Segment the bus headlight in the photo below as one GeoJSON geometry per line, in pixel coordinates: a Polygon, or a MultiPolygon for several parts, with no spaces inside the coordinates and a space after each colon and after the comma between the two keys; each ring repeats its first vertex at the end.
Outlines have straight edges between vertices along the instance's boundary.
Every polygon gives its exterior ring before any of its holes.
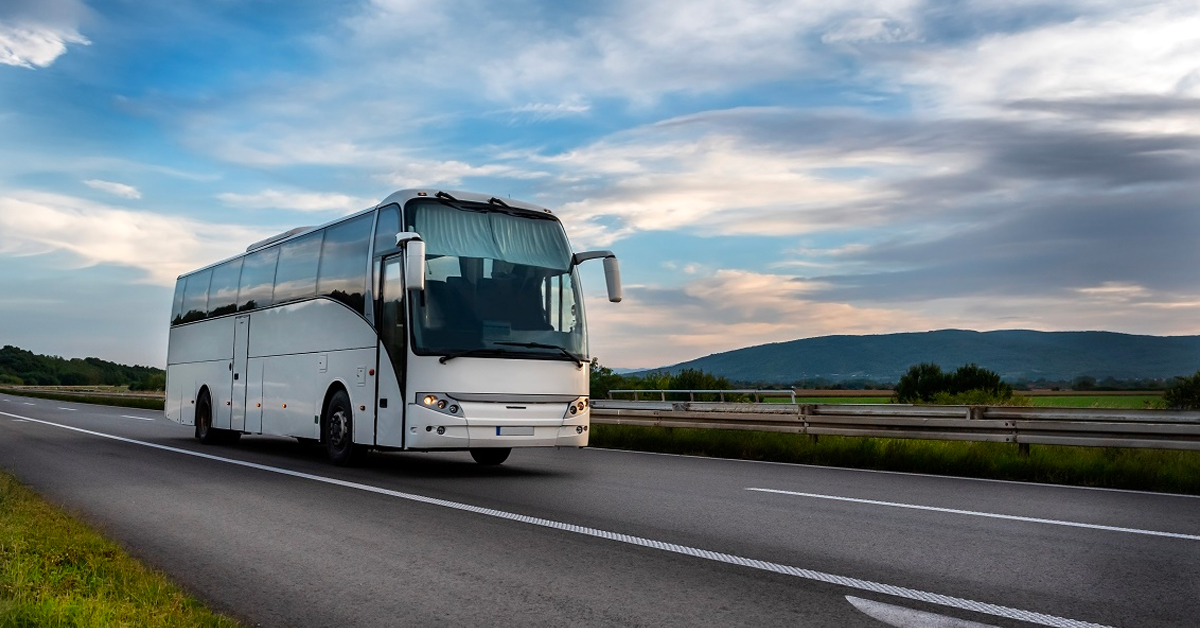
{"type": "Polygon", "coordinates": [[[418,393],[416,396],[418,404],[432,410],[445,414],[458,417],[463,417],[461,405],[451,397],[443,393],[418,393]]]}
{"type": "Polygon", "coordinates": [[[569,419],[582,413],[589,407],[589,401],[586,396],[582,396],[575,399],[569,403],[564,414],[564,419],[569,419]]]}

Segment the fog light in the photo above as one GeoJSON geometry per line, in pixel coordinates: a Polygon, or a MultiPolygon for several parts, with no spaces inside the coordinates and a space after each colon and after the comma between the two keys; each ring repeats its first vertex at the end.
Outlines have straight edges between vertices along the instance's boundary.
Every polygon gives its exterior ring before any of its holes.
{"type": "Polygon", "coordinates": [[[440,409],[445,409],[447,406],[447,402],[444,400],[439,400],[437,403],[437,408],[440,409]]]}
{"type": "Polygon", "coordinates": [[[584,427],[582,426],[577,426],[576,430],[577,432],[577,434],[582,434],[584,430],[584,427]]]}
{"type": "Polygon", "coordinates": [[[457,414],[460,408],[456,405],[451,405],[448,409],[448,411],[452,414],[457,414]]]}
{"type": "Polygon", "coordinates": [[[428,395],[423,398],[422,403],[427,406],[432,406],[438,399],[432,395],[428,395]]]}
{"type": "Polygon", "coordinates": [[[436,429],[437,434],[440,435],[444,435],[445,431],[445,427],[443,426],[438,426],[436,429]]]}
{"type": "Polygon", "coordinates": [[[427,433],[428,432],[432,431],[432,426],[427,426],[426,429],[427,433]]]}

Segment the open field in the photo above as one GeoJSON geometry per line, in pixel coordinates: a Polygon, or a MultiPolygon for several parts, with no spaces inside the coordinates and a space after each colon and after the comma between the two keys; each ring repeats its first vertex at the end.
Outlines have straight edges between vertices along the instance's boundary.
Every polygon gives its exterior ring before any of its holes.
{"type": "Polygon", "coordinates": [[[68,401],[134,408],[163,410],[164,406],[164,393],[160,391],[154,392],[131,392],[115,387],[56,387],[52,388],[28,387],[2,387],[0,392],[11,394],[61,401],[68,401]]]}
{"type": "Polygon", "coordinates": [[[210,611],[169,582],[164,576],[141,565],[126,554],[118,545],[104,539],[84,525],[46,503],[7,474],[0,473],[0,628],[67,626],[83,628],[106,628],[114,626],[180,627],[203,626],[237,628],[240,624],[210,611]]]}

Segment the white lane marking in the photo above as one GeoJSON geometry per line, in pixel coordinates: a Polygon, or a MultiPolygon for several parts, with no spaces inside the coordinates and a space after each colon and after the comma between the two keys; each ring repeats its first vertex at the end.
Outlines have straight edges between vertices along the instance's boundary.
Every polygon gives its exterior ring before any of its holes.
{"type": "Polygon", "coordinates": [[[27,422],[29,422],[23,419],[12,419],[12,422],[20,423],[27,422]]]}
{"type": "Polygon", "coordinates": [[[1200,495],[1099,487],[1067,485],[1047,483],[947,475],[858,468],[799,463],[738,459],[644,451],[597,447],[588,446],[583,451],[603,451],[642,455],[687,458],[708,461],[810,468],[844,472],[907,476],[911,477],[944,479],[968,482],[1011,484],[1029,488],[1035,487],[1039,488],[1124,493],[1193,499],[1200,499],[1200,495]]]}
{"type": "Polygon", "coordinates": [[[875,500],[820,494],[761,488],[748,488],[744,490],[760,492],[865,504],[946,513],[1062,526],[1092,529],[1200,541],[1200,535],[1147,530],[1041,518],[982,512],[875,500]]]}
{"type": "Polygon", "coordinates": [[[153,418],[142,417],[131,415],[118,415],[122,418],[133,419],[145,421],[153,421],[153,418]]]}
{"type": "Polygon", "coordinates": [[[78,409],[72,408],[63,407],[59,407],[56,409],[67,411],[75,411],[78,409]]]}
{"type": "Polygon", "coordinates": [[[645,538],[437,498],[397,491],[355,482],[322,476],[143,441],[22,416],[0,411],[2,415],[117,441],[239,466],[397,498],[405,500],[573,533],[682,555],[871,592],[1059,628],[1114,628],[1109,626],[1036,612],[849,577],[645,538]]]}
{"type": "Polygon", "coordinates": [[[999,628],[993,625],[976,622],[883,603],[851,596],[845,596],[846,600],[850,602],[856,609],[877,620],[897,628],[999,628]]]}
{"type": "Polygon", "coordinates": [[[27,402],[22,402],[24,406],[25,405],[29,406],[33,406],[37,405],[35,403],[27,402]]]}

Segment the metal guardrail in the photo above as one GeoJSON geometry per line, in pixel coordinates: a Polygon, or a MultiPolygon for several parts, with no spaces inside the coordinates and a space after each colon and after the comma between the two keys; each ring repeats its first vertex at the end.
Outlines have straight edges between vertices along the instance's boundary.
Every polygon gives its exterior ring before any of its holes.
{"type": "Polygon", "coordinates": [[[632,401],[639,401],[646,397],[658,396],[660,401],[667,401],[666,394],[679,395],[688,395],[688,401],[695,402],[696,395],[716,395],[720,402],[726,402],[725,395],[734,395],[753,396],[756,402],[760,399],[774,397],[789,398],[791,403],[796,403],[796,395],[795,390],[785,389],[715,389],[711,390],[675,389],[616,389],[609,391],[608,396],[610,400],[615,395],[632,395],[632,401]]]}
{"type": "Polygon", "coordinates": [[[768,431],[812,435],[835,435],[1009,443],[1200,450],[1200,411],[1045,408],[994,406],[923,406],[888,404],[853,405],[847,404],[739,403],[602,400],[592,401],[591,422],[606,424],[768,431]]]}

